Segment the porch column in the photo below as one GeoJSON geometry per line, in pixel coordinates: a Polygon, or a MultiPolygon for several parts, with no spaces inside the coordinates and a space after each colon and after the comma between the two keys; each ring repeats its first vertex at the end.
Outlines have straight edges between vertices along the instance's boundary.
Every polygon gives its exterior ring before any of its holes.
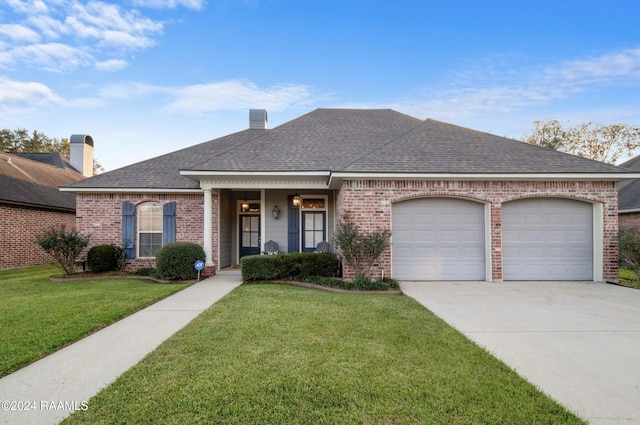
{"type": "Polygon", "coordinates": [[[212,196],[212,189],[204,189],[204,221],[203,225],[204,233],[204,249],[206,257],[206,266],[213,266],[212,247],[212,217],[213,213],[212,196]]]}

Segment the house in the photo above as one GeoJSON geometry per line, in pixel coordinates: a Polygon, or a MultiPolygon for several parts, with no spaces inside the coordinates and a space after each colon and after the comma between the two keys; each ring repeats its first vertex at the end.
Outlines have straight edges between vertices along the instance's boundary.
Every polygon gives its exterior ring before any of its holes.
{"type": "MultiPolygon", "coordinates": [[[[267,241],[274,240],[284,252],[312,251],[322,240],[331,242],[338,220],[347,212],[362,229],[389,228],[393,241],[372,272],[373,277],[390,276],[402,280],[474,280],[498,282],[505,280],[617,280],[617,181],[640,177],[629,170],[429,119],[423,120],[390,110],[319,109],[269,130],[266,110],[250,110],[249,129],[70,184],[61,189],[77,195],[77,229],[91,236],[91,244],[131,242],[126,252],[128,268],[153,267],[155,254],[165,242],[191,241],[204,246],[208,273],[237,263],[245,255],[259,254],[267,241]]],[[[352,270],[344,268],[345,277],[353,276],[352,270]]]]}
{"type": "Polygon", "coordinates": [[[75,195],[60,191],[58,187],[77,181],[93,174],[93,139],[87,135],[75,135],[70,137],[72,162],[67,162],[57,153],[16,153],[0,152],[0,269],[20,267],[52,263],[53,259],[35,243],[36,236],[51,226],[65,226],[71,229],[75,228],[76,220],[76,212],[75,195]],[[80,158],[86,158],[91,161],[88,169],[78,162],[80,158]]]}
{"type": "MultiPolygon", "coordinates": [[[[640,180],[627,180],[619,183],[618,205],[619,223],[620,230],[633,227],[640,227],[640,180]]],[[[625,168],[636,172],[640,172],[640,156],[637,156],[619,165],[621,168],[625,168]]]]}

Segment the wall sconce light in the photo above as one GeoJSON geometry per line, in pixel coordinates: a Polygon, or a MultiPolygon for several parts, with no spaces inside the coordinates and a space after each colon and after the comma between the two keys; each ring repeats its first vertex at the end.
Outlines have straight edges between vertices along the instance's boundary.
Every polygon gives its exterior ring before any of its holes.
{"type": "Polygon", "coordinates": [[[275,219],[277,220],[279,218],[280,210],[277,205],[275,205],[272,210],[272,214],[274,218],[275,219]]]}
{"type": "Polygon", "coordinates": [[[292,202],[293,206],[299,206],[300,204],[300,197],[298,193],[296,192],[292,199],[292,202]]]}

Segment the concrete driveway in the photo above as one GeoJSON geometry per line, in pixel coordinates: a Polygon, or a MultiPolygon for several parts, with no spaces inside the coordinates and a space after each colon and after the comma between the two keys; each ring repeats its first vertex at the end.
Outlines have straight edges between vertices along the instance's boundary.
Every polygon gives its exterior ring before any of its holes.
{"type": "Polygon", "coordinates": [[[403,293],[413,298],[471,339],[513,368],[522,376],[569,409],[593,424],[640,424],[640,291],[610,284],[587,282],[510,282],[497,284],[482,282],[401,282],[403,293]]]}

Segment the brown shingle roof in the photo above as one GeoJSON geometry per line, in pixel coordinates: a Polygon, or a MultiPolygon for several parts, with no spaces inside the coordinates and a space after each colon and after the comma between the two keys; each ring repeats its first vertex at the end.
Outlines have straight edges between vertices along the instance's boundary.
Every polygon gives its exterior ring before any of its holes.
{"type": "Polygon", "coordinates": [[[0,153],[0,202],[25,205],[41,208],[49,208],[59,210],[75,211],[75,195],[58,191],[60,187],[76,181],[84,177],[63,160],[58,154],[43,154],[44,162],[39,162],[37,154],[31,154],[30,159],[9,153],[0,153]],[[52,161],[58,165],[51,165],[52,161]],[[52,158],[57,155],[59,158],[52,158]]]}

